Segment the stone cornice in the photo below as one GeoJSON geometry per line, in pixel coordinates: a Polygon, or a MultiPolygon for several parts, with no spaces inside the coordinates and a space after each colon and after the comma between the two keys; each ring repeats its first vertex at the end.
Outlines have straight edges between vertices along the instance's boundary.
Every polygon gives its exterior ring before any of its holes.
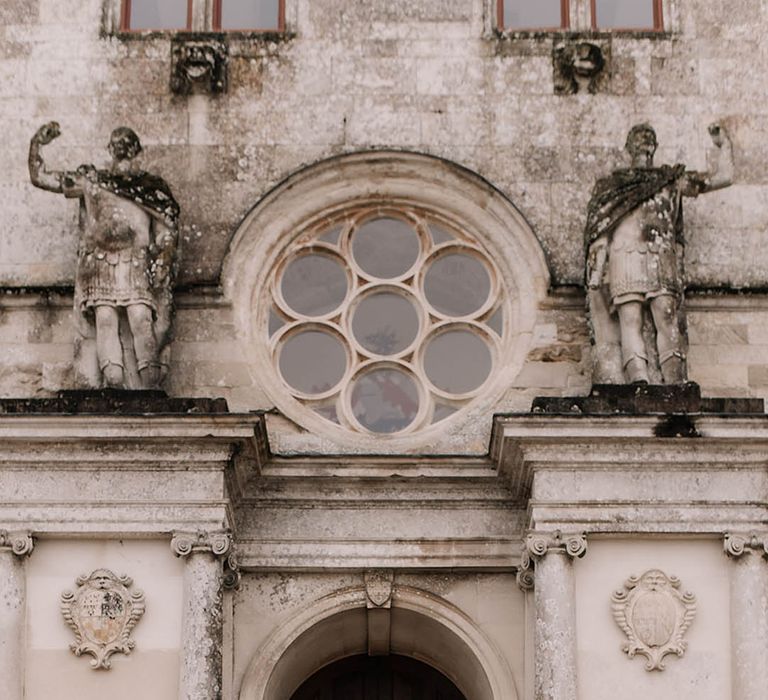
{"type": "Polygon", "coordinates": [[[19,557],[23,557],[31,554],[34,546],[34,542],[30,532],[11,532],[4,530],[0,530],[0,552],[7,551],[19,557]]]}

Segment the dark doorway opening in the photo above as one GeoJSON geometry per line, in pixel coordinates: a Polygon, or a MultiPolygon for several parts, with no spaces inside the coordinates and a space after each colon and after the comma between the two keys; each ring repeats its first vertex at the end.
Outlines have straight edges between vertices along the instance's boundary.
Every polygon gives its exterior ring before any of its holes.
{"type": "Polygon", "coordinates": [[[346,658],[324,667],[305,681],[293,695],[291,700],[467,700],[449,679],[430,666],[409,657],[394,655],[375,657],[360,655],[346,658]]]}

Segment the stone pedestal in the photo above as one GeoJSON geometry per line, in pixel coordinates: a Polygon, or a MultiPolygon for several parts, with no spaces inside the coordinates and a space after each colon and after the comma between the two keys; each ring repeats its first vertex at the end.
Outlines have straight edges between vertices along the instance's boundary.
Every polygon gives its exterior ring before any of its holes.
{"type": "Polygon", "coordinates": [[[730,534],[725,537],[725,551],[734,559],[731,574],[731,633],[734,700],[761,700],[765,698],[768,681],[768,666],[766,662],[768,655],[768,563],[764,560],[768,550],[768,536],[730,534]]]}
{"type": "Polygon", "coordinates": [[[535,562],[534,595],[536,613],[535,632],[535,700],[577,700],[576,616],[575,611],[575,589],[572,559],[586,553],[586,538],[582,535],[563,536],[559,533],[529,534],[526,540],[526,554],[535,562]]]}
{"type": "Polygon", "coordinates": [[[26,587],[23,558],[32,551],[32,538],[27,534],[0,532],[0,697],[4,700],[23,700],[25,603],[26,599],[26,587]]]}
{"type": "Polygon", "coordinates": [[[223,559],[231,550],[231,536],[226,533],[175,533],[171,545],[173,553],[186,559],[183,583],[182,649],[180,663],[179,700],[222,700],[222,661],[223,621],[222,599],[223,577],[223,559]]]}

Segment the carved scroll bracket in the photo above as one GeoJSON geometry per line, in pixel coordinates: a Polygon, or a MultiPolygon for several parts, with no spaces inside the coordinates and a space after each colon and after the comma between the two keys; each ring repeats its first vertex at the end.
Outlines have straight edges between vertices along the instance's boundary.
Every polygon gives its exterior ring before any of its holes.
{"type": "Polygon", "coordinates": [[[179,557],[186,557],[193,554],[204,553],[211,553],[214,557],[223,559],[229,555],[232,549],[232,535],[228,532],[212,532],[198,531],[196,532],[174,532],[171,542],[171,548],[174,554],[179,557]]]}
{"type": "Polygon", "coordinates": [[[768,557],[768,533],[760,533],[752,532],[747,534],[727,533],[724,537],[724,551],[731,557],[737,559],[751,552],[768,557]]]}
{"type": "Polygon", "coordinates": [[[30,532],[11,532],[4,530],[0,530],[0,551],[7,551],[19,557],[29,556],[34,548],[34,542],[30,532]]]}
{"type": "Polygon", "coordinates": [[[668,575],[657,569],[652,569],[639,576],[632,576],[624,584],[624,588],[615,592],[611,599],[614,619],[629,640],[621,646],[631,659],[637,654],[647,657],[646,671],[664,670],[664,656],[673,653],[682,658],[688,644],[683,638],[696,613],[696,597],[690,592],[681,593],[679,589],[681,584],[677,577],[668,575]]]}
{"type": "Polygon", "coordinates": [[[534,577],[533,570],[536,562],[551,553],[568,556],[572,559],[584,557],[587,550],[587,539],[585,533],[563,533],[559,530],[552,532],[531,532],[526,536],[520,562],[516,575],[517,582],[521,589],[525,591],[533,589],[534,583],[534,577]]]}

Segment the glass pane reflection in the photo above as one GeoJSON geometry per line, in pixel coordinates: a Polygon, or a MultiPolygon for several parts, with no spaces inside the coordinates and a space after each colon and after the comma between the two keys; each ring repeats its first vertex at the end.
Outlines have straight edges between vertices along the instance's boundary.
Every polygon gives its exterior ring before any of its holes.
{"type": "Polygon", "coordinates": [[[279,29],[279,0],[222,0],[221,21],[221,30],[248,30],[279,29]]]}
{"type": "Polygon", "coordinates": [[[417,388],[413,380],[403,371],[393,368],[376,368],[363,373],[355,382],[352,392],[351,400],[353,415],[364,427],[374,432],[383,434],[396,432],[405,428],[415,419],[419,408],[419,397],[417,388]]]}
{"type": "Polygon", "coordinates": [[[416,310],[411,302],[403,296],[392,292],[381,292],[369,296],[362,300],[354,312],[352,327],[355,338],[368,351],[382,355],[391,355],[405,350],[415,339],[419,329],[419,318],[416,310]]]}
{"type": "Polygon", "coordinates": [[[556,28],[561,27],[561,0],[504,0],[504,7],[503,11],[504,27],[508,28],[525,29],[556,28]]]}
{"type": "Polygon", "coordinates": [[[463,253],[452,253],[437,258],[430,266],[424,279],[424,291],[428,301],[438,312],[455,317],[466,316],[480,309],[487,300],[491,287],[490,276],[484,264],[474,257],[463,253]]]}
{"type": "Polygon", "coordinates": [[[347,356],[341,341],[328,332],[316,330],[300,331],[288,339],[280,350],[279,363],[280,371],[286,381],[295,389],[306,394],[320,394],[334,387],[342,378],[346,370],[347,356]]]}
{"type": "Polygon", "coordinates": [[[470,331],[462,329],[442,333],[433,338],[428,344],[424,358],[424,369],[429,379],[437,388],[450,393],[461,394],[474,390],[481,386],[490,373],[492,362],[490,349],[484,340],[470,331]]]}
{"type": "Polygon", "coordinates": [[[131,0],[129,24],[131,30],[161,30],[184,29],[188,27],[188,4],[187,0],[131,0]]]}
{"type": "Polygon", "coordinates": [[[402,220],[390,218],[381,218],[364,223],[353,236],[352,250],[355,260],[362,270],[369,275],[382,279],[392,279],[406,273],[416,261],[420,249],[418,237],[414,229],[402,220]]]}
{"type": "Polygon", "coordinates": [[[342,264],[329,256],[317,254],[308,254],[297,258],[288,265],[282,277],[281,292],[286,302],[296,313],[314,317],[323,315],[336,309],[343,301],[347,292],[347,277],[342,264]]]}
{"type": "Polygon", "coordinates": [[[653,29],[654,25],[653,6],[653,0],[596,0],[596,23],[599,28],[638,28],[653,29]]]}

